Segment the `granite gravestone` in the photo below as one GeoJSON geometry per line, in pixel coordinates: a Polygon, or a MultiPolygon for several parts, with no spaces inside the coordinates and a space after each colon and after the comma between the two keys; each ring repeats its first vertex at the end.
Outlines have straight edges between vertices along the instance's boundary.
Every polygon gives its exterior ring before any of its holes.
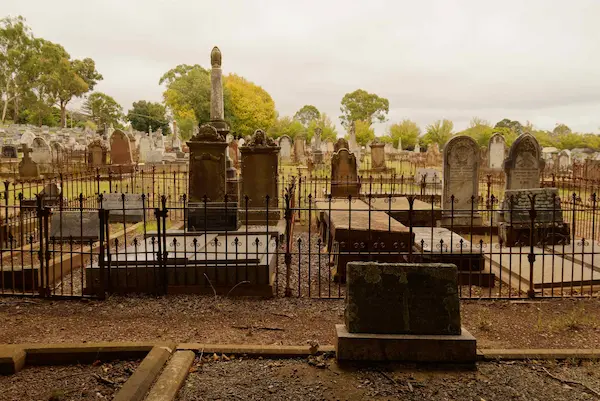
{"type": "Polygon", "coordinates": [[[499,133],[495,133],[490,139],[488,145],[488,167],[491,169],[498,170],[502,169],[506,153],[506,145],[505,140],[503,135],[499,133]]]}
{"type": "Polygon", "coordinates": [[[14,158],[14,159],[18,158],[18,154],[16,146],[12,145],[3,145],[2,148],[2,157],[5,158],[14,158]]]}
{"type": "Polygon", "coordinates": [[[131,148],[131,144],[128,136],[120,130],[118,129],[113,131],[112,135],[110,137],[110,151],[111,163],[112,165],[123,166],[127,167],[132,165],[133,159],[131,148]]]}
{"type": "Polygon", "coordinates": [[[459,135],[451,138],[446,144],[443,155],[443,194],[442,198],[443,210],[443,225],[463,226],[474,225],[481,225],[481,218],[476,204],[479,194],[479,164],[480,160],[479,147],[473,138],[465,135],[459,135]]]}
{"type": "Polygon", "coordinates": [[[50,225],[50,239],[60,241],[72,241],[76,242],[85,241],[97,241],[99,238],[100,225],[99,216],[97,211],[85,211],[58,211],[52,214],[50,225]]]}
{"type": "Polygon", "coordinates": [[[39,165],[32,160],[30,154],[33,151],[26,145],[22,145],[24,146],[23,150],[24,156],[19,163],[19,175],[21,179],[40,179],[39,165]]]}
{"type": "Polygon", "coordinates": [[[107,156],[108,150],[104,143],[99,139],[92,141],[88,146],[88,164],[92,167],[101,167],[106,165],[107,161],[107,156]]]}
{"type": "Polygon", "coordinates": [[[241,149],[242,183],[240,194],[241,198],[239,218],[246,224],[259,225],[274,225],[279,222],[280,214],[278,207],[278,173],[279,169],[278,162],[280,149],[272,139],[267,137],[264,131],[256,130],[251,140],[241,149]],[[246,204],[246,197],[249,198],[246,204]]]}
{"type": "Polygon", "coordinates": [[[141,194],[104,193],[102,196],[102,208],[110,211],[109,214],[109,222],[115,222],[136,223],[144,220],[144,201],[141,194]]]}
{"type": "Polygon", "coordinates": [[[355,155],[345,148],[342,148],[334,154],[332,158],[331,165],[332,178],[331,179],[331,197],[343,197],[345,198],[349,196],[356,197],[360,195],[360,182],[357,169],[357,163],[355,155]]]}
{"type": "Polygon", "coordinates": [[[377,172],[381,172],[386,171],[385,152],[385,144],[377,138],[370,144],[371,152],[371,164],[372,162],[371,170],[377,172]]]}
{"type": "Polygon", "coordinates": [[[292,147],[292,142],[289,136],[285,135],[284,135],[279,138],[280,155],[283,162],[284,160],[285,162],[290,161],[292,152],[291,153],[292,147]]]}
{"type": "Polygon", "coordinates": [[[472,363],[476,361],[476,340],[461,325],[459,297],[456,266],[451,264],[403,264],[388,264],[368,262],[350,262],[347,266],[347,277],[345,305],[345,325],[336,325],[337,342],[336,353],[338,360],[353,360],[472,363]]]}
{"type": "Polygon", "coordinates": [[[521,135],[515,140],[510,148],[508,156],[504,163],[504,169],[506,176],[506,182],[505,189],[510,190],[540,188],[540,173],[544,167],[544,163],[541,158],[540,146],[534,136],[528,133],[521,135]]]}

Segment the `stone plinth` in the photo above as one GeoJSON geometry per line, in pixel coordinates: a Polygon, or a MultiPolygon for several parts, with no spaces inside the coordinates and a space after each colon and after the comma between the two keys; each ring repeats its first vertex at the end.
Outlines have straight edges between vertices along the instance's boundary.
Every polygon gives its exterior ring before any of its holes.
{"type": "Polygon", "coordinates": [[[371,170],[375,172],[381,172],[386,171],[385,152],[385,144],[377,141],[370,144],[371,150],[371,170]]]}
{"type": "Polygon", "coordinates": [[[187,223],[187,230],[191,232],[200,231],[234,231],[238,229],[240,225],[238,218],[238,210],[236,202],[189,202],[185,213],[185,219],[187,223]]]}
{"type": "Polygon", "coordinates": [[[217,142],[193,141],[187,143],[190,149],[189,188],[189,200],[192,202],[203,202],[206,196],[206,201],[211,202],[221,202],[225,200],[226,186],[226,159],[225,152],[228,145],[224,142],[217,142]]]}
{"type": "Polygon", "coordinates": [[[280,147],[261,130],[257,130],[245,146],[240,148],[241,155],[242,175],[240,194],[240,202],[239,219],[248,224],[263,225],[267,223],[276,225],[281,216],[278,207],[278,167],[280,147]]]}
{"type": "Polygon", "coordinates": [[[337,339],[336,344],[337,358],[341,360],[378,361],[443,362],[473,364],[476,359],[476,341],[460,324],[460,312],[456,266],[449,264],[384,264],[369,262],[350,262],[347,267],[347,283],[345,325],[336,325],[337,339]]]}
{"type": "Polygon", "coordinates": [[[361,262],[350,262],[347,266],[347,289],[345,323],[349,333],[401,334],[440,334],[457,335],[461,334],[459,299],[457,281],[457,269],[455,265],[445,264],[388,264],[361,262]]]}

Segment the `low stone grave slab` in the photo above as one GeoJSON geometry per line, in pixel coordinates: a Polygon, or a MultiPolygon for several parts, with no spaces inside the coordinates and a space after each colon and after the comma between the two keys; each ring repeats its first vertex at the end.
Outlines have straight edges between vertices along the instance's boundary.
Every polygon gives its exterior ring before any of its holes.
{"type": "Polygon", "coordinates": [[[594,270],[600,277],[600,243],[591,240],[586,242],[578,241],[572,243],[561,245],[553,245],[544,247],[546,250],[565,259],[585,266],[594,270]]]}
{"type": "Polygon", "coordinates": [[[409,202],[407,197],[393,197],[391,198],[371,198],[371,204],[372,208],[386,213],[399,222],[407,226],[426,226],[431,225],[435,226],[437,221],[441,220],[442,214],[441,209],[421,200],[415,199],[413,205],[412,214],[410,209],[409,202]]]}
{"type": "Polygon", "coordinates": [[[415,235],[415,247],[418,253],[417,255],[423,263],[452,263],[456,265],[458,269],[459,281],[460,285],[475,285],[485,287],[494,287],[495,283],[495,277],[493,273],[484,270],[485,266],[485,260],[479,244],[473,244],[469,241],[458,234],[451,231],[445,228],[433,227],[413,227],[413,231],[415,235]]]}
{"type": "MultiPolygon", "coordinates": [[[[40,284],[40,276],[39,267],[35,266],[31,266],[11,265],[7,263],[0,267],[0,292],[4,294],[12,294],[33,293],[37,291],[40,284]]],[[[31,257],[28,251],[27,254],[26,259],[30,259],[31,257]]],[[[18,252],[14,252],[15,256],[18,255],[18,252]]]]}
{"type": "Polygon", "coordinates": [[[98,241],[100,232],[100,225],[99,216],[97,211],[64,211],[56,211],[51,215],[50,228],[50,237],[52,240],[65,241],[98,241]]]}
{"type": "Polygon", "coordinates": [[[238,218],[238,204],[235,202],[189,202],[185,211],[187,227],[188,231],[204,231],[208,230],[215,231],[236,231],[240,226],[238,218]]]}
{"type": "Polygon", "coordinates": [[[476,341],[461,325],[456,266],[449,264],[425,264],[352,262],[347,265],[348,274],[345,303],[345,325],[336,325],[336,355],[338,360],[435,362],[474,363],[476,359],[476,341]]]}
{"type": "Polygon", "coordinates": [[[583,287],[600,285],[600,274],[589,267],[561,257],[539,247],[534,247],[535,260],[533,266],[533,274],[531,276],[529,258],[530,247],[499,247],[499,244],[492,244],[491,248],[483,255],[491,264],[492,270],[500,280],[516,288],[520,285],[521,289],[525,291],[529,289],[530,284],[533,284],[533,290],[539,290],[553,288],[562,288],[566,289],[583,287]]]}
{"type": "MultiPolygon", "coordinates": [[[[277,251],[276,242],[272,235],[261,234],[255,235],[231,235],[210,234],[184,237],[171,236],[166,238],[167,248],[166,258],[158,259],[159,250],[156,238],[148,238],[136,246],[130,246],[125,250],[107,255],[105,261],[104,275],[105,285],[110,285],[111,291],[121,293],[164,293],[211,293],[215,291],[226,294],[235,287],[235,295],[249,295],[272,296],[277,251]]],[[[96,265],[86,270],[88,287],[85,291],[92,293],[100,291],[101,287],[100,267],[96,265]]]]}
{"type": "Polygon", "coordinates": [[[116,222],[135,223],[143,221],[144,217],[144,202],[141,194],[130,194],[108,193],[104,193],[102,196],[102,208],[108,210],[109,210],[109,222],[116,222]]]}

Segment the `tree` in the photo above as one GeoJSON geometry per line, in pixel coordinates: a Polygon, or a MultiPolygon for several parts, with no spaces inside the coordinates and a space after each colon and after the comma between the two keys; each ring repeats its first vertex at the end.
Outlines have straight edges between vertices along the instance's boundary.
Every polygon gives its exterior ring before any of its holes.
{"type": "Polygon", "coordinates": [[[262,129],[267,130],[275,123],[276,117],[275,104],[270,95],[261,87],[251,82],[240,76],[233,74],[229,74],[225,80],[224,85],[228,92],[230,101],[226,105],[226,109],[229,110],[229,121],[231,125],[231,129],[240,135],[250,135],[257,129],[262,129]]]}
{"type": "Polygon", "coordinates": [[[371,126],[374,120],[380,122],[384,122],[389,111],[389,103],[388,99],[382,98],[374,94],[369,93],[362,89],[358,89],[353,92],[345,94],[341,102],[341,109],[342,114],[340,118],[343,126],[348,129],[353,121],[362,121],[371,126]]]}
{"type": "Polygon", "coordinates": [[[389,134],[393,141],[394,148],[398,146],[399,141],[401,141],[402,147],[406,149],[412,149],[417,144],[418,138],[421,133],[421,130],[418,125],[414,122],[408,119],[404,119],[399,123],[393,124],[389,129],[389,134]]]}
{"type": "Polygon", "coordinates": [[[122,108],[112,97],[100,92],[95,92],[89,95],[83,106],[83,110],[89,115],[91,120],[101,129],[111,126],[109,125],[117,126],[121,118],[123,117],[122,108]]]}
{"type": "Polygon", "coordinates": [[[489,140],[495,131],[490,125],[488,121],[481,119],[477,117],[473,117],[468,128],[458,134],[469,136],[473,138],[480,146],[487,147],[489,140]]]}
{"type": "MultiPolygon", "coordinates": [[[[27,26],[23,17],[7,17],[0,20],[0,97],[3,101],[1,121],[5,121],[9,103],[13,101],[17,103],[19,97],[23,95],[25,88],[31,81],[25,78],[26,65],[32,65],[31,60],[33,54],[32,43],[34,39],[30,28],[27,26]]],[[[19,112],[15,110],[15,116],[19,112]]]]}
{"type": "Polygon", "coordinates": [[[508,128],[512,130],[517,136],[521,135],[524,132],[522,124],[518,121],[513,121],[509,119],[505,118],[497,123],[496,124],[494,128],[508,128]]]}
{"type": "Polygon", "coordinates": [[[433,143],[437,143],[441,149],[445,144],[452,136],[453,126],[453,122],[449,120],[445,119],[443,120],[438,120],[432,124],[427,126],[426,133],[423,137],[421,141],[423,144],[428,146],[433,143]]]}
{"type": "Polygon", "coordinates": [[[62,59],[57,66],[54,85],[54,94],[61,111],[61,126],[66,127],[66,107],[73,97],[79,97],[90,91],[94,88],[98,81],[103,79],[102,75],[96,71],[94,59],[86,58],[82,60],[69,60],[67,53],[67,57],[62,59]]]}
{"type": "Polygon", "coordinates": [[[279,138],[282,136],[286,135],[293,139],[299,134],[305,131],[305,127],[301,123],[301,122],[288,116],[284,116],[276,119],[275,123],[268,129],[267,134],[274,138],[279,138]]]}
{"type": "Polygon", "coordinates": [[[311,105],[305,105],[294,115],[294,119],[300,122],[304,127],[308,127],[311,122],[320,118],[321,114],[315,106],[311,105]]]}
{"type": "Polygon", "coordinates": [[[167,119],[165,106],[159,103],[140,100],[141,101],[134,102],[132,107],[127,114],[127,119],[135,130],[145,132],[149,132],[150,126],[155,132],[158,128],[162,128],[163,135],[167,135],[170,131],[170,125],[167,119]]]}
{"type": "Polygon", "coordinates": [[[375,133],[373,128],[371,128],[369,123],[360,120],[355,122],[355,130],[356,140],[358,144],[362,146],[366,146],[368,142],[373,140],[375,137],[375,133]]]}
{"type": "Polygon", "coordinates": [[[329,139],[333,141],[337,140],[337,131],[334,125],[329,117],[323,112],[318,119],[312,120],[309,124],[307,132],[308,133],[307,138],[310,142],[314,134],[316,128],[321,128],[321,140],[327,140],[329,139]]]}
{"type": "MultiPolygon", "coordinates": [[[[235,74],[231,74],[223,77],[224,87],[224,97],[225,119],[230,123],[232,131],[242,135],[251,135],[257,128],[267,129],[275,123],[276,117],[274,102],[269,94],[261,87],[235,74]]],[[[195,120],[200,123],[210,121],[210,93],[211,89],[210,76],[210,71],[198,65],[179,65],[162,76],[159,83],[168,86],[162,95],[166,105],[172,112],[179,125],[181,125],[184,114],[189,122],[189,112],[193,111],[195,120]]]]}
{"type": "Polygon", "coordinates": [[[553,135],[557,136],[571,134],[572,131],[571,130],[567,125],[561,123],[557,123],[555,127],[552,132],[553,135]]]}

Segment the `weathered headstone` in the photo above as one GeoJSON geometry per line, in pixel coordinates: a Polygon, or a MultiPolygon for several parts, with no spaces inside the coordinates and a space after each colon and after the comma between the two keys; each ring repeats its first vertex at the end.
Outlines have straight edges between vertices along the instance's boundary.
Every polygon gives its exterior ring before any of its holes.
{"type": "Polygon", "coordinates": [[[232,141],[228,143],[228,154],[234,168],[238,168],[239,166],[239,157],[240,153],[237,139],[233,139],[232,141]]]}
{"type": "Polygon", "coordinates": [[[2,157],[5,158],[18,158],[18,154],[17,149],[15,145],[3,145],[2,148],[2,157]]]}
{"type": "Polygon", "coordinates": [[[292,151],[292,142],[289,136],[285,135],[284,135],[279,138],[280,155],[282,159],[282,161],[288,161],[291,159],[292,151]]]}
{"type": "Polygon", "coordinates": [[[505,140],[503,134],[497,133],[490,138],[488,146],[488,168],[498,170],[502,169],[506,153],[506,145],[505,140]]]}
{"type": "Polygon", "coordinates": [[[570,151],[567,149],[561,151],[558,155],[558,166],[560,171],[567,171],[571,169],[572,168],[571,155],[570,151]]]}
{"type": "Polygon", "coordinates": [[[59,165],[65,161],[65,150],[64,146],[57,141],[53,141],[55,142],[51,142],[50,146],[51,150],[51,155],[52,163],[58,165],[59,165]]]}
{"type": "Polygon", "coordinates": [[[446,144],[444,149],[443,176],[443,194],[442,198],[444,213],[443,225],[458,226],[481,225],[481,217],[478,211],[477,202],[479,194],[479,164],[480,160],[479,147],[474,139],[465,135],[459,135],[451,138],[446,144]]]}
{"type": "Polygon", "coordinates": [[[297,163],[304,163],[306,158],[305,145],[306,138],[304,134],[299,134],[295,137],[294,142],[294,161],[297,163]]]}
{"type": "Polygon", "coordinates": [[[350,262],[347,266],[345,325],[336,325],[337,337],[336,355],[339,360],[354,360],[472,363],[476,360],[476,340],[461,325],[459,297],[456,266],[451,264],[387,264],[368,262],[350,262]]]}
{"type": "Polygon", "coordinates": [[[334,152],[338,152],[341,149],[348,149],[349,151],[349,144],[347,140],[343,138],[339,138],[335,144],[334,145],[334,152]]]}
{"type": "Polygon", "coordinates": [[[533,135],[526,133],[521,135],[515,140],[510,148],[508,156],[504,163],[504,169],[506,176],[505,190],[518,189],[540,188],[540,174],[544,167],[544,163],[541,159],[541,154],[539,144],[533,135]]]}
{"type": "Polygon", "coordinates": [[[30,154],[32,151],[27,145],[23,145],[24,147],[23,151],[24,155],[23,159],[19,163],[19,175],[21,179],[40,179],[39,165],[32,160],[30,154]]]}
{"type": "Polygon", "coordinates": [[[40,137],[35,137],[32,143],[32,148],[31,159],[39,165],[52,164],[52,156],[50,147],[44,138],[40,137]]]}
{"type": "Polygon", "coordinates": [[[102,196],[102,208],[110,211],[109,214],[109,222],[119,222],[134,223],[143,221],[144,215],[144,202],[141,194],[104,193],[102,196]]]}
{"type": "Polygon", "coordinates": [[[313,139],[314,141],[312,145],[312,160],[314,164],[322,164],[323,162],[323,153],[321,150],[321,139],[322,129],[317,127],[314,131],[313,139]]]}
{"type": "Polygon", "coordinates": [[[267,137],[264,131],[256,130],[252,138],[245,147],[241,147],[242,184],[240,194],[241,198],[240,219],[247,224],[264,225],[268,220],[269,225],[278,223],[280,216],[278,205],[278,154],[280,149],[272,139],[267,137]],[[246,204],[246,197],[249,198],[246,204]]]}
{"type": "Polygon", "coordinates": [[[130,141],[128,136],[124,134],[124,132],[118,129],[113,131],[112,135],[110,137],[110,150],[111,164],[119,166],[131,166],[133,162],[133,158],[132,154],[130,141]]]}
{"type": "Polygon", "coordinates": [[[107,165],[107,156],[108,150],[105,144],[99,139],[92,141],[88,146],[88,164],[92,167],[101,167],[107,165]]]}
{"type": "Polygon", "coordinates": [[[385,158],[385,144],[377,138],[370,143],[371,154],[371,170],[378,172],[382,172],[387,170],[385,158]]]}
{"type": "Polygon", "coordinates": [[[153,147],[153,144],[151,139],[147,136],[144,136],[140,138],[138,147],[139,151],[139,160],[140,162],[145,163],[147,160],[148,155],[151,151],[153,147]]]}
{"type": "Polygon", "coordinates": [[[23,145],[26,145],[31,148],[35,135],[30,131],[25,131],[21,136],[19,143],[23,145]]]}
{"type": "Polygon", "coordinates": [[[72,241],[76,242],[83,241],[97,241],[99,237],[100,226],[99,215],[97,211],[82,211],[57,211],[52,214],[50,225],[50,239],[60,241],[72,241]]]}
{"type": "Polygon", "coordinates": [[[357,197],[360,193],[360,181],[358,175],[358,169],[356,157],[345,148],[341,148],[332,156],[331,167],[332,174],[331,183],[331,197],[341,197],[345,198],[349,196],[357,197]]]}

